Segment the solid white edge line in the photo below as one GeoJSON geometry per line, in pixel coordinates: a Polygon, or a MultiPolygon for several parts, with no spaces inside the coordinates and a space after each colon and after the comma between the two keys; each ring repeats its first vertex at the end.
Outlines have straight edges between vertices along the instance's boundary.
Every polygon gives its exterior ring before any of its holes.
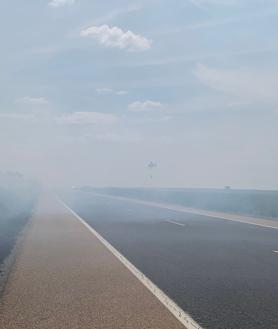
{"type": "Polygon", "coordinates": [[[116,249],[106,240],[97,232],[83,219],[61,200],[59,200],[61,204],[85,226],[105,247],[132,273],[163,305],[188,329],[202,329],[202,327],[193,320],[190,315],[185,312],[159,288],[128,260],[116,249]]]}
{"type": "Polygon", "coordinates": [[[169,220],[165,221],[165,222],[173,224],[184,227],[185,225],[181,223],[169,220]]]}
{"type": "Polygon", "coordinates": [[[194,214],[212,218],[222,219],[234,222],[237,222],[261,227],[274,229],[278,230],[278,227],[265,224],[256,223],[252,222],[247,219],[246,220],[235,218],[231,218],[233,215],[228,214],[227,216],[218,214],[212,214],[208,213],[204,210],[193,209],[189,209],[185,207],[178,205],[164,204],[136,199],[116,196],[111,195],[107,194],[107,195],[104,194],[94,193],[95,195],[100,197],[109,198],[122,201],[130,202],[144,205],[152,207],[164,209],[171,210],[178,212],[194,214]]]}

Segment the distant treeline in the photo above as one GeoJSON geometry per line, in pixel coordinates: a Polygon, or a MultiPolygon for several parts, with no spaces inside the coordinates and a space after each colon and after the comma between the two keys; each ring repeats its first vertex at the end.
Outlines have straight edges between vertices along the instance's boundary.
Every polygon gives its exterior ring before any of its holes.
{"type": "Polygon", "coordinates": [[[207,210],[243,214],[255,216],[259,217],[278,218],[278,191],[241,190],[223,189],[160,189],[128,188],[105,188],[101,189],[95,189],[97,192],[116,195],[168,203],[173,203],[195,208],[205,209],[207,210]]]}

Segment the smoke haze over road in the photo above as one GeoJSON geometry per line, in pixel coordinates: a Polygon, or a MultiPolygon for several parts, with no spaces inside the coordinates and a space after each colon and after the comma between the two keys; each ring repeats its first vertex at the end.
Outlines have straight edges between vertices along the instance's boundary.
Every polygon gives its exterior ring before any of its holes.
{"type": "Polygon", "coordinates": [[[50,185],[138,186],[219,187],[230,185],[239,188],[260,188],[276,189],[278,185],[276,172],[278,164],[277,149],[277,111],[278,99],[275,87],[278,81],[277,50],[273,45],[276,39],[277,1],[167,1],[141,1],[134,3],[126,0],[101,2],[84,0],[74,1],[29,1],[23,5],[21,1],[14,0],[13,5],[8,1],[0,1],[1,60],[0,97],[0,169],[18,171],[41,180],[50,185]],[[146,166],[151,160],[159,164],[151,183],[146,166]]]}

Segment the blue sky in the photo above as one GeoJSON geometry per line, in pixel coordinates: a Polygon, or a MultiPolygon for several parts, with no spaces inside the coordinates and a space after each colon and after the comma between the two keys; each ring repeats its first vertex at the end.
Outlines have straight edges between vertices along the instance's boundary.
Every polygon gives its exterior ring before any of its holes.
{"type": "Polygon", "coordinates": [[[17,170],[42,179],[52,184],[83,184],[125,186],[152,186],[219,187],[230,185],[240,188],[277,188],[278,146],[277,130],[278,116],[278,65],[277,58],[278,0],[159,0],[140,1],[48,0],[3,0],[0,4],[1,45],[0,62],[0,147],[2,151],[0,170],[17,170]],[[154,178],[150,182],[147,165],[151,160],[159,164],[154,170],[154,178]]]}

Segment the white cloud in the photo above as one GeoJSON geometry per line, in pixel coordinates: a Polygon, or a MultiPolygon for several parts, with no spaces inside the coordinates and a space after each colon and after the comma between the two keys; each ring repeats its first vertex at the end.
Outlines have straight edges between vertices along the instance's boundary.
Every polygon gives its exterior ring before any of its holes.
{"type": "Polygon", "coordinates": [[[225,7],[232,6],[238,6],[245,2],[241,1],[243,0],[188,0],[190,3],[200,9],[206,9],[211,6],[227,6],[225,7]]]}
{"type": "Polygon", "coordinates": [[[34,97],[26,96],[21,98],[20,98],[16,100],[16,103],[24,105],[38,105],[36,106],[43,105],[47,105],[49,103],[47,99],[43,97],[34,97]]]}
{"type": "Polygon", "coordinates": [[[117,142],[122,140],[122,137],[120,135],[111,133],[104,133],[102,134],[98,134],[95,136],[95,140],[96,139],[100,141],[106,141],[113,142],[117,142]]]}
{"type": "Polygon", "coordinates": [[[260,102],[271,105],[278,105],[278,96],[276,87],[278,83],[277,72],[267,72],[264,70],[260,71],[258,68],[256,71],[252,70],[242,69],[233,70],[212,68],[199,64],[195,70],[196,77],[205,85],[214,90],[230,96],[232,96],[233,102],[255,103],[260,102]]]}
{"type": "Polygon", "coordinates": [[[9,112],[0,113],[0,119],[6,119],[10,121],[24,121],[35,122],[45,124],[49,123],[51,124],[74,125],[113,125],[119,122],[119,117],[115,115],[110,113],[90,112],[81,112],[65,113],[59,114],[54,111],[37,109],[29,110],[25,111],[9,112]]]}
{"type": "Polygon", "coordinates": [[[201,29],[211,28],[215,27],[228,24],[230,23],[234,23],[242,20],[242,17],[238,16],[239,17],[235,16],[236,17],[230,17],[222,19],[216,20],[209,20],[200,22],[192,23],[185,28],[194,30],[201,29]]]}
{"type": "Polygon", "coordinates": [[[116,95],[123,96],[128,94],[128,91],[124,90],[118,90],[120,91],[116,91],[116,95]]]}
{"type": "Polygon", "coordinates": [[[151,48],[152,41],[140,35],[136,34],[131,31],[124,31],[118,27],[114,26],[115,27],[110,27],[107,25],[103,25],[99,26],[93,26],[81,31],[81,37],[91,37],[97,40],[98,42],[106,47],[112,48],[116,48],[125,49],[129,51],[143,51],[147,50],[151,48]]]}
{"type": "Polygon", "coordinates": [[[132,13],[137,12],[143,9],[142,5],[134,4],[133,5],[129,5],[119,9],[112,11],[107,14],[97,18],[97,19],[94,20],[94,24],[97,25],[103,24],[113,20],[117,19],[122,16],[131,14],[132,13]]]}
{"type": "Polygon", "coordinates": [[[73,113],[64,115],[59,117],[57,121],[62,124],[75,125],[109,125],[116,124],[119,120],[117,116],[114,115],[109,113],[91,112],[75,112],[73,113]]]}
{"type": "Polygon", "coordinates": [[[0,113],[0,118],[2,119],[13,120],[30,121],[35,121],[36,119],[36,117],[31,113],[19,113],[15,112],[13,113],[0,113]]]}
{"type": "Polygon", "coordinates": [[[68,5],[73,5],[75,2],[75,0],[52,0],[49,2],[49,6],[53,8],[57,8],[62,7],[68,5]]]}
{"type": "Polygon", "coordinates": [[[129,105],[128,107],[129,111],[134,112],[146,112],[156,110],[160,110],[164,107],[163,106],[160,102],[148,100],[144,101],[136,101],[130,104],[129,105]]]}
{"type": "Polygon", "coordinates": [[[103,95],[112,94],[114,92],[113,89],[107,88],[97,88],[96,91],[98,94],[103,95]]]}
{"type": "Polygon", "coordinates": [[[161,122],[162,123],[171,121],[173,118],[173,116],[169,115],[162,115],[164,116],[160,116],[144,118],[145,123],[146,122],[153,123],[157,123],[161,122]]]}
{"type": "Polygon", "coordinates": [[[240,4],[240,1],[238,0],[190,0],[191,3],[197,5],[201,6],[204,5],[216,5],[227,6],[231,6],[240,4]]]}
{"type": "Polygon", "coordinates": [[[268,16],[275,15],[276,11],[271,8],[267,8],[264,10],[257,11],[253,12],[249,12],[248,14],[243,15],[231,16],[221,19],[217,19],[209,20],[193,23],[186,26],[188,27],[185,28],[194,30],[199,29],[213,28],[219,26],[229,24],[234,24],[237,22],[246,21],[247,19],[254,20],[262,17],[263,16],[268,16]]]}
{"type": "Polygon", "coordinates": [[[96,92],[101,95],[105,95],[114,94],[119,96],[123,96],[128,94],[128,91],[124,90],[116,90],[109,88],[98,88],[97,87],[96,92]]]}
{"type": "Polygon", "coordinates": [[[140,142],[144,139],[142,137],[135,135],[126,135],[110,133],[104,133],[100,134],[97,134],[95,137],[96,140],[106,142],[116,142],[131,143],[135,143],[140,142]]]}
{"type": "MultiPolygon", "coordinates": [[[[44,122],[53,120],[54,114],[48,107],[39,107],[35,106],[35,107],[30,106],[30,103],[27,103],[29,106],[25,108],[20,108],[20,110],[15,111],[17,110],[6,112],[4,112],[0,113],[1,120],[2,119],[6,119],[12,121],[21,121],[40,122],[44,122]]],[[[37,105],[37,102],[33,104],[37,105]]]]}

